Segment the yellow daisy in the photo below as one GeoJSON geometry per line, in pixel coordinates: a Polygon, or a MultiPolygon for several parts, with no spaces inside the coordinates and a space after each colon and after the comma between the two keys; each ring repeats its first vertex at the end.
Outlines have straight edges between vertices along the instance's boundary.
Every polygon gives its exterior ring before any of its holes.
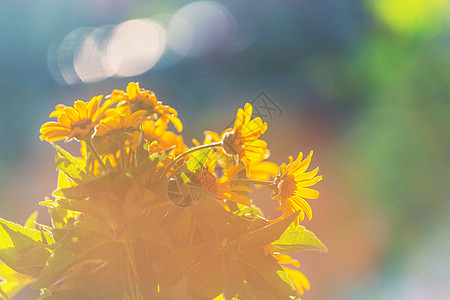
{"type": "Polygon", "coordinates": [[[98,126],[96,132],[96,136],[101,136],[106,134],[110,134],[116,131],[118,132],[133,131],[137,130],[140,126],[142,117],[147,113],[145,110],[140,110],[130,114],[129,112],[123,115],[118,113],[114,113],[110,114],[107,118],[103,119],[98,126]]]}
{"type": "Polygon", "coordinates": [[[235,165],[227,170],[219,181],[214,173],[210,172],[207,166],[206,166],[199,170],[193,180],[193,182],[201,186],[219,200],[221,201],[228,200],[245,205],[251,207],[251,201],[247,197],[239,192],[252,192],[252,190],[246,186],[238,185],[230,186],[231,182],[234,178],[244,167],[243,165],[235,165]]]}
{"type": "Polygon", "coordinates": [[[304,212],[311,220],[312,214],[311,208],[304,198],[311,199],[317,199],[319,196],[319,192],[313,189],[307,188],[322,180],[322,176],[316,176],[319,169],[317,168],[309,172],[305,172],[310,164],[313,152],[311,151],[306,159],[302,161],[303,154],[300,152],[297,158],[294,162],[292,156],[289,157],[290,162],[287,166],[284,164],[280,167],[281,173],[275,178],[275,193],[272,198],[280,202],[279,210],[280,208],[283,213],[283,218],[297,211],[302,211],[294,222],[295,226],[304,219],[304,212]]]}
{"type": "Polygon", "coordinates": [[[259,140],[260,135],[264,133],[267,129],[267,123],[263,122],[259,116],[251,120],[253,109],[251,103],[246,103],[244,109],[239,108],[236,117],[233,129],[230,131],[223,133],[223,148],[226,153],[232,155],[237,155],[247,166],[253,162],[261,161],[269,155],[267,148],[267,144],[264,140],[259,140]]]}
{"type": "Polygon", "coordinates": [[[74,102],[74,107],[70,107],[60,104],[55,107],[55,111],[50,114],[49,117],[56,117],[58,118],[57,122],[48,122],[42,125],[40,129],[40,139],[52,142],[65,139],[67,142],[73,138],[80,140],[91,136],[94,132],[95,128],[105,116],[104,112],[115,102],[112,100],[108,100],[100,107],[102,96],[100,95],[93,98],[88,103],[78,100],[74,102]]]}
{"type": "Polygon", "coordinates": [[[120,103],[116,106],[119,110],[124,109],[129,106],[133,112],[140,110],[146,110],[149,115],[156,114],[168,124],[169,120],[180,133],[183,129],[183,125],[177,116],[178,114],[176,110],[170,106],[164,105],[159,101],[157,99],[154,92],[140,88],[138,83],[130,82],[126,89],[126,93],[119,90],[114,90],[110,97],[120,103]]]}
{"type": "Polygon", "coordinates": [[[167,123],[161,119],[159,119],[155,122],[151,120],[145,120],[142,124],[142,128],[144,135],[147,139],[151,141],[155,140],[159,143],[157,145],[152,144],[163,150],[168,150],[175,146],[174,151],[175,155],[183,153],[187,148],[184,144],[182,136],[179,136],[170,131],[167,131],[167,123]]]}

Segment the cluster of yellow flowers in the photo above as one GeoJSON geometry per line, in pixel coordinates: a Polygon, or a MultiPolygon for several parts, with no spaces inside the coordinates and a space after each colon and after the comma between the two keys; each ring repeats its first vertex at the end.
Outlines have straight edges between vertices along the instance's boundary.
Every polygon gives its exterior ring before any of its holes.
{"type": "MultiPolygon", "coordinates": [[[[38,225],[46,238],[29,241],[30,247],[41,249],[43,262],[37,270],[16,269],[12,257],[0,255],[0,268],[3,260],[11,269],[12,281],[27,277],[21,284],[34,283],[32,287],[40,289],[43,297],[64,296],[76,292],[103,299],[119,298],[128,299],[204,299],[220,297],[227,299],[252,299],[260,297],[274,299],[293,299],[309,288],[309,282],[301,272],[286,265],[299,266],[299,262],[287,254],[305,250],[327,251],[325,247],[312,232],[299,225],[306,214],[310,220],[312,216],[311,207],[305,199],[317,199],[320,193],[310,187],[322,180],[317,168],[308,172],[312,157],[312,150],[304,160],[302,153],[280,166],[267,160],[270,155],[267,143],[259,138],[267,131],[267,124],[259,117],[253,117],[253,106],[249,103],[238,109],[233,127],[220,132],[206,131],[203,143],[193,138],[193,147],[187,147],[180,132],[184,129],[175,109],[160,102],[152,91],[140,88],[139,83],[128,83],[126,91],[115,90],[103,99],[102,95],[94,97],[88,102],[77,100],[72,107],[59,104],[50,115],[58,120],[42,124],[40,138],[51,143],[57,149],[56,162],[59,172],[58,187],[52,194],[55,200],[48,199],[40,204],[49,208],[54,228],[38,225]],[[252,185],[256,187],[266,186],[273,191],[272,198],[279,203],[278,208],[283,213],[276,219],[266,219],[249,197],[252,185]],[[80,142],[80,157],[74,157],[53,142],[75,140],[80,142]],[[113,286],[104,281],[104,277],[117,284],[113,286]],[[109,247],[116,247],[117,251],[111,252],[109,247]]],[[[11,226],[20,226],[0,219],[0,234],[11,226]]],[[[28,247],[22,249],[24,253],[13,252],[28,257],[28,247]]],[[[38,229],[32,229],[29,233],[39,236],[38,229]]]]}
{"type": "MultiPolygon", "coordinates": [[[[86,144],[99,160],[92,163],[102,165],[105,169],[117,167],[123,170],[132,165],[137,144],[146,142],[149,154],[165,151],[171,151],[164,162],[167,167],[178,155],[185,153],[183,160],[187,160],[194,151],[204,149],[197,140],[193,140],[197,147],[189,148],[184,144],[183,137],[167,130],[170,122],[178,132],[182,132],[183,126],[175,109],[159,102],[152,91],[141,89],[138,83],[128,83],[126,91],[114,90],[101,105],[102,95],[94,97],[87,103],[77,99],[73,107],[59,104],[49,117],[57,117],[57,122],[48,122],[42,125],[40,138],[49,142],[76,139],[82,142],[82,153],[87,160],[86,144]]],[[[245,166],[248,178],[265,181],[276,178],[269,187],[274,190],[273,199],[278,200],[284,217],[300,210],[296,224],[304,219],[304,212],[311,220],[312,214],[311,207],[305,199],[318,199],[319,192],[309,187],[322,180],[322,176],[316,176],[319,168],[306,172],[311,162],[312,150],[304,160],[301,152],[295,161],[289,156],[289,163],[279,166],[266,160],[270,154],[265,141],[258,138],[267,131],[267,125],[260,117],[252,118],[253,110],[251,103],[246,103],[245,107],[238,109],[233,128],[224,130],[221,134],[206,130],[203,145],[207,147],[215,147],[216,151],[209,159],[207,164],[199,173],[195,181],[225,204],[226,200],[251,206],[251,202],[242,192],[252,192],[246,185],[231,185],[232,181],[245,166]],[[224,171],[224,175],[219,179],[216,174],[216,164],[224,171]],[[240,160],[245,165],[239,164],[240,160]]],[[[259,182],[260,185],[268,182],[259,182]]],[[[169,176],[171,170],[167,170],[169,176]]]]}

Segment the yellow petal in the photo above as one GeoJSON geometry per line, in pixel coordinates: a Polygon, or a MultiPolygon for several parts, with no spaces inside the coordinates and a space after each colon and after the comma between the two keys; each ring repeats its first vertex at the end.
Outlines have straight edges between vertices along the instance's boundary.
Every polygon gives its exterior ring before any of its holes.
{"type": "Polygon", "coordinates": [[[140,88],[138,83],[130,82],[127,87],[126,90],[127,95],[129,99],[135,99],[138,95],[138,91],[139,93],[140,88]]]}
{"type": "Polygon", "coordinates": [[[319,192],[316,190],[308,188],[297,188],[297,192],[299,196],[309,199],[317,199],[319,196],[319,192]]]}
{"type": "Polygon", "coordinates": [[[80,118],[81,119],[88,119],[88,113],[86,103],[80,100],[77,100],[74,104],[74,108],[78,111],[80,118]]]}
{"type": "Polygon", "coordinates": [[[304,274],[297,270],[296,270],[282,266],[283,269],[287,274],[290,279],[301,295],[304,294],[304,289],[309,290],[310,288],[310,284],[308,280],[304,274]]]}
{"type": "Polygon", "coordinates": [[[300,266],[300,262],[298,260],[294,259],[288,255],[284,254],[274,254],[275,258],[277,259],[279,263],[284,264],[291,264],[297,268],[301,267],[300,266]]]}

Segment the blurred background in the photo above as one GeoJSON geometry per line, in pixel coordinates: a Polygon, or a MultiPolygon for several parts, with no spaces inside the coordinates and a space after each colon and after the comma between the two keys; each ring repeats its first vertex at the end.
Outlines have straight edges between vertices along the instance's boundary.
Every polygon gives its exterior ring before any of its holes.
{"type": "MultiPolygon", "coordinates": [[[[55,188],[56,178],[53,149],[48,143],[39,141],[39,129],[57,103],[71,105],[75,99],[89,100],[99,94],[108,94],[114,89],[125,89],[128,82],[137,80],[142,87],[153,90],[161,101],[177,109],[184,124],[185,142],[190,146],[192,137],[202,140],[204,130],[221,131],[233,121],[237,108],[252,100],[270,128],[263,138],[268,141],[272,153],[271,160],[277,163],[287,162],[289,155],[314,150],[312,167],[319,166],[325,179],[316,186],[321,194],[318,200],[309,201],[313,209],[313,219],[302,224],[317,234],[330,250],[327,254],[308,252],[298,255],[302,271],[310,279],[311,289],[302,300],[404,299],[413,300],[450,299],[450,201],[450,98],[450,32],[449,3],[444,0],[389,0],[345,1],[333,0],[161,1],[99,0],[0,1],[0,217],[22,223],[34,210],[39,209],[41,223],[49,223],[45,209],[39,208],[38,203],[55,188]]],[[[276,216],[275,205],[268,192],[261,190],[254,193],[254,201],[263,208],[267,216],[276,216]]],[[[34,299],[36,292],[26,290],[16,299],[34,299]]]]}

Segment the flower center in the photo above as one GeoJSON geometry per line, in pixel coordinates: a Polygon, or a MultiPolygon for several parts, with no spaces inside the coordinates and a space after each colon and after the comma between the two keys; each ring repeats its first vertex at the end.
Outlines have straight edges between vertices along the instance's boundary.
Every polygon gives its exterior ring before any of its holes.
{"type": "Polygon", "coordinates": [[[239,133],[229,132],[223,135],[223,148],[226,153],[232,155],[239,155],[242,150],[243,143],[239,133]]]}
{"type": "Polygon", "coordinates": [[[212,194],[218,193],[217,192],[218,188],[217,181],[216,177],[209,171],[207,167],[203,167],[197,174],[193,182],[198,184],[204,188],[206,190],[212,194]]]}
{"type": "Polygon", "coordinates": [[[72,124],[72,130],[77,127],[83,130],[88,129],[90,129],[92,122],[90,119],[82,119],[72,124]]]}
{"type": "Polygon", "coordinates": [[[284,198],[288,198],[294,195],[296,189],[296,185],[295,178],[291,175],[287,174],[283,176],[278,186],[278,187],[280,191],[280,195],[284,198]]]}

